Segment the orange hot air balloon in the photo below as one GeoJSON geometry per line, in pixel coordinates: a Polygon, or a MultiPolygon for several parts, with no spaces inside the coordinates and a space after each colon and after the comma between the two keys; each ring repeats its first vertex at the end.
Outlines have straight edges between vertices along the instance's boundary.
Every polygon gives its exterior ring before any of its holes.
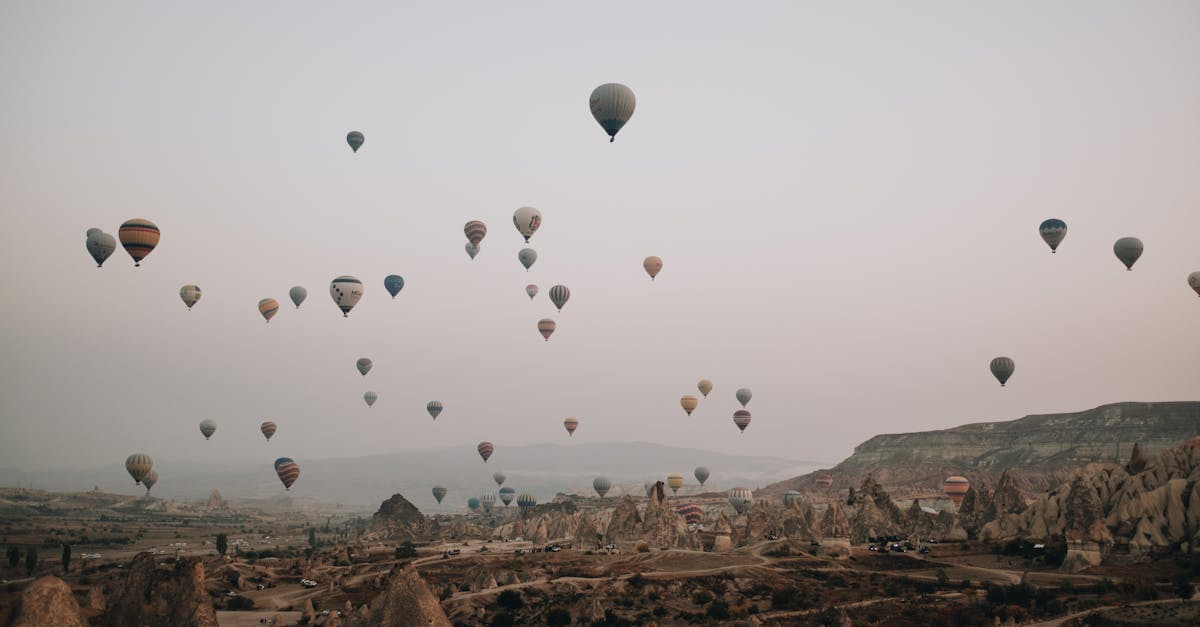
{"type": "Polygon", "coordinates": [[[663,264],[662,259],[656,256],[650,256],[645,258],[643,265],[644,269],[653,281],[662,268],[663,264]]]}
{"type": "Polygon", "coordinates": [[[270,298],[260,300],[258,307],[260,313],[268,323],[276,314],[279,308],[278,302],[274,299],[270,298]]]}
{"type": "Polygon", "coordinates": [[[144,219],[130,219],[120,226],[118,236],[122,245],[135,262],[135,266],[140,266],[140,261],[150,254],[159,242],[160,238],[160,230],[152,221],[144,219]]]}
{"type": "Polygon", "coordinates": [[[554,320],[550,319],[543,319],[538,322],[537,328],[540,334],[548,341],[549,337],[553,334],[556,329],[556,324],[554,320]]]}
{"type": "Polygon", "coordinates": [[[567,431],[569,436],[573,436],[573,434],[577,428],[579,424],[579,420],[575,418],[571,417],[564,420],[563,424],[567,431]]]}
{"type": "Polygon", "coordinates": [[[680,400],[680,404],[689,417],[697,407],[699,401],[695,396],[689,395],[683,395],[680,400]]]}
{"type": "Polygon", "coordinates": [[[961,504],[966,494],[970,487],[970,483],[968,479],[962,476],[955,475],[946,478],[943,483],[943,491],[957,506],[961,504]]]}

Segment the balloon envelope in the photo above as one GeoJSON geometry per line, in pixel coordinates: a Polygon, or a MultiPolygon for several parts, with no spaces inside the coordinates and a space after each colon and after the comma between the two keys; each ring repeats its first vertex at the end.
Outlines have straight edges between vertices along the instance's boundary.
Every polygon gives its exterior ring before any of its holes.
{"type": "Polygon", "coordinates": [[[797,491],[786,491],[782,499],[784,507],[791,507],[792,503],[798,504],[802,503],[803,495],[797,491]]]}
{"type": "Polygon", "coordinates": [[[560,312],[562,308],[570,298],[570,291],[565,285],[556,285],[549,289],[549,298],[560,312]]]}
{"type": "Polygon", "coordinates": [[[481,221],[474,220],[467,222],[464,226],[464,232],[470,244],[478,248],[482,240],[486,236],[487,230],[486,225],[481,221]]]}
{"type": "Polygon", "coordinates": [[[212,420],[207,419],[200,421],[199,428],[207,441],[214,433],[217,427],[216,423],[212,420]]]}
{"type": "Polygon", "coordinates": [[[364,400],[368,406],[368,407],[372,407],[377,400],[378,396],[374,391],[366,391],[363,396],[364,400]]]}
{"type": "Polygon", "coordinates": [[[490,511],[495,504],[497,497],[495,493],[489,492],[480,495],[478,498],[483,509],[490,511]]]}
{"type": "Polygon", "coordinates": [[[499,497],[506,507],[510,505],[514,499],[517,491],[511,487],[502,487],[498,492],[499,497]]]}
{"type": "Polygon", "coordinates": [[[352,131],[347,134],[346,139],[347,143],[352,149],[352,151],[356,153],[360,147],[364,144],[365,140],[363,133],[356,131],[352,131]]]}
{"type": "Polygon", "coordinates": [[[656,256],[649,256],[644,259],[643,265],[644,269],[653,281],[663,266],[662,259],[656,256]]]}
{"type": "Polygon", "coordinates": [[[477,447],[477,451],[485,464],[494,451],[494,445],[489,442],[485,441],[479,443],[477,447]]]}
{"type": "Polygon", "coordinates": [[[149,474],[144,477],[141,482],[146,488],[148,493],[153,486],[158,482],[158,476],[156,471],[152,469],[149,474]]]}
{"type": "Polygon", "coordinates": [[[697,385],[698,389],[702,394],[706,398],[711,391],[713,386],[711,381],[706,379],[701,379],[697,385]]]}
{"type": "Polygon", "coordinates": [[[493,479],[498,486],[502,486],[506,480],[506,476],[505,473],[498,471],[493,474],[493,479]]]}
{"type": "Polygon", "coordinates": [[[393,298],[403,289],[405,283],[403,278],[398,275],[388,275],[384,282],[385,288],[393,298]]]}
{"type": "Polygon", "coordinates": [[[822,488],[828,488],[832,486],[833,482],[833,477],[831,473],[823,472],[817,475],[815,479],[815,486],[822,488]]]}
{"type": "Polygon", "coordinates": [[[744,432],[745,428],[750,424],[752,418],[749,411],[742,409],[735,412],[733,416],[733,421],[740,431],[744,432]]]}
{"type": "Polygon", "coordinates": [[[480,509],[481,504],[480,500],[476,497],[469,497],[467,503],[469,509],[474,510],[472,511],[480,509]]]}
{"type": "Polygon", "coordinates": [[[278,477],[285,487],[285,490],[290,490],[291,485],[293,485],[300,473],[299,465],[291,458],[281,457],[275,461],[274,466],[278,477]]]}
{"type": "Polygon", "coordinates": [[[261,424],[260,429],[262,433],[269,442],[272,436],[276,433],[277,429],[276,423],[269,421],[265,421],[261,424]]]}
{"type": "Polygon", "coordinates": [[[365,358],[359,358],[356,362],[356,369],[365,377],[373,366],[372,360],[364,357],[365,358]]]}
{"type": "Polygon", "coordinates": [[[440,504],[448,492],[447,488],[437,485],[432,488],[432,494],[438,503],[440,504]]]}
{"type": "Polygon", "coordinates": [[[520,508],[530,508],[536,506],[537,502],[536,497],[528,493],[522,493],[517,498],[517,503],[520,508]]]}
{"type": "Polygon", "coordinates": [[[340,308],[345,318],[348,314],[359,301],[363,295],[363,285],[361,281],[355,277],[347,275],[336,277],[330,284],[330,294],[336,305],[340,308]]]}
{"type": "Polygon", "coordinates": [[[741,388],[736,391],[735,395],[738,402],[744,407],[749,403],[752,397],[752,391],[748,388],[741,388]]]}
{"type": "Polygon", "coordinates": [[[537,328],[540,334],[548,341],[549,337],[553,334],[556,329],[556,324],[554,320],[550,319],[543,319],[538,322],[537,328]]]}
{"type": "Polygon", "coordinates": [[[681,397],[680,402],[681,406],[686,413],[690,416],[692,413],[698,406],[698,399],[691,395],[685,395],[681,397]]]}
{"type": "Polygon", "coordinates": [[[435,421],[440,414],[443,410],[443,404],[438,401],[430,401],[427,405],[427,411],[435,421]]]}
{"type": "Polygon", "coordinates": [[[529,242],[530,238],[539,227],[542,219],[540,211],[532,207],[525,206],[519,208],[514,212],[513,219],[514,224],[518,231],[524,238],[525,242],[529,242]]]}
{"type": "Polygon", "coordinates": [[[943,483],[943,492],[957,505],[961,505],[962,501],[970,487],[970,481],[962,476],[955,475],[946,478],[943,483]]]}
{"type": "Polygon", "coordinates": [[[301,286],[294,286],[289,291],[289,296],[297,309],[307,297],[307,289],[301,286]]]}
{"type": "Polygon", "coordinates": [[[589,99],[589,106],[593,116],[610,137],[610,142],[615,140],[615,136],[630,119],[636,106],[636,99],[631,89],[624,85],[617,83],[605,83],[594,89],[589,99]]]}
{"type": "Polygon", "coordinates": [[[1006,384],[1007,380],[1011,377],[1015,369],[1015,363],[1011,358],[1002,356],[994,358],[989,365],[991,371],[994,376],[1000,383],[1003,388],[1006,384]]]}
{"type": "Polygon", "coordinates": [[[603,499],[611,488],[611,484],[610,480],[604,477],[596,477],[593,481],[593,488],[598,495],[603,499]]]}
{"type": "Polygon", "coordinates": [[[122,245],[135,262],[135,266],[140,266],[140,261],[150,254],[160,241],[160,229],[152,222],[145,219],[131,219],[121,225],[118,235],[122,245]]]}
{"type": "Polygon", "coordinates": [[[531,248],[524,248],[518,252],[518,259],[522,266],[528,271],[536,261],[538,256],[536,251],[531,248]]]}
{"type": "Polygon", "coordinates": [[[566,418],[563,423],[569,435],[572,437],[579,424],[579,420],[575,418],[566,418]]]}
{"type": "Polygon", "coordinates": [[[104,261],[108,259],[115,250],[116,244],[116,239],[111,235],[103,232],[98,229],[89,229],[89,233],[86,239],[86,246],[87,250],[97,264],[98,267],[102,267],[104,261]]]}
{"type": "Polygon", "coordinates": [[[703,486],[710,475],[710,470],[703,466],[699,466],[694,471],[694,475],[698,482],[703,486]]]}
{"type": "Polygon", "coordinates": [[[1042,238],[1051,249],[1053,253],[1065,237],[1067,230],[1067,224],[1060,219],[1052,218],[1042,222],[1039,227],[1039,232],[1042,238]]]}
{"type": "Polygon", "coordinates": [[[538,286],[534,284],[530,284],[526,286],[526,292],[531,300],[536,296],[539,290],[538,286]]]}
{"type": "Polygon", "coordinates": [[[201,289],[195,285],[185,285],[180,288],[180,297],[181,299],[189,310],[197,303],[201,296],[201,289]]]}
{"type": "Polygon", "coordinates": [[[474,259],[479,252],[479,248],[475,245],[469,242],[465,245],[465,249],[470,258],[474,259]]]}
{"type": "Polygon", "coordinates": [[[736,487],[730,489],[728,493],[728,499],[730,503],[739,514],[743,514],[750,509],[753,504],[754,498],[753,493],[748,488],[742,487],[736,487]]]}
{"type": "Polygon", "coordinates": [[[672,490],[673,494],[677,494],[678,490],[682,487],[684,479],[682,475],[678,473],[673,473],[667,476],[667,484],[672,490]]]}
{"type": "Polygon", "coordinates": [[[279,308],[278,302],[275,299],[267,298],[259,301],[258,305],[258,309],[260,313],[268,323],[276,314],[279,308]]]}
{"type": "Polygon", "coordinates": [[[1200,296],[1200,271],[1196,271],[1188,275],[1187,281],[1189,286],[1200,296]]]}
{"type": "Polygon", "coordinates": [[[127,457],[125,464],[127,471],[135,481],[135,484],[140,483],[148,474],[152,470],[153,462],[149,455],[141,453],[136,453],[127,457]]]}
{"type": "Polygon", "coordinates": [[[1133,265],[1141,256],[1144,248],[1141,240],[1134,237],[1123,237],[1116,241],[1114,245],[1114,253],[1122,263],[1126,266],[1127,270],[1131,270],[1133,265]]]}

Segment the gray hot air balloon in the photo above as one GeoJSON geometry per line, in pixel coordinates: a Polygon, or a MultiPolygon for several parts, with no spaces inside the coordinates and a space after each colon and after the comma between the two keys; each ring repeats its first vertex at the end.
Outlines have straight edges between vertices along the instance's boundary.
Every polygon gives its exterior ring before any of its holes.
{"type": "Polygon", "coordinates": [[[385,288],[393,298],[403,289],[405,282],[401,276],[397,275],[389,275],[385,278],[384,285],[385,283],[385,288]]]}
{"type": "Polygon", "coordinates": [[[471,259],[475,258],[479,251],[478,247],[470,242],[466,242],[465,249],[471,259]]]}
{"type": "Polygon", "coordinates": [[[98,228],[93,227],[88,229],[85,234],[85,237],[89,238],[93,236],[103,232],[102,230],[98,228]]]}
{"type": "Polygon", "coordinates": [[[598,495],[602,498],[604,498],[612,486],[610,480],[604,477],[596,477],[593,481],[593,488],[598,495]]]}
{"type": "Polygon", "coordinates": [[[629,120],[633,113],[636,105],[636,99],[631,89],[624,85],[617,83],[607,83],[595,88],[589,99],[589,106],[594,117],[610,137],[610,142],[615,141],[615,136],[629,120]]]}
{"type": "Polygon", "coordinates": [[[360,147],[365,143],[365,136],[360,131],[352,131],[346,135],[346,141],[355,153],[357,152],[360,147]]]}
{"type": "Polygon", "coordinates": [[[377,400],[378,396],[374,391],[367,391],[363,397],[368,407],[372,407],[377,400]]]}
{"type": "Polygon", "coordinates": [[[505,473],[501,471],[496,471],[498,472],[493,473],[493,479],[498,486],[502,486],[505,482],[507,478],[505,473]]]}
{"type": "Polygon", "coordinates": [[[539,227],[542,220],[540,211],[532,207],[525,206],[519,208],[514,212],[513,219],[514,225],[527,243],[539,227]]]}
{"type": "Polygon", "coordinates": [[[1133,237],[1123,237],[1116,241],[1114,245],[1114,253],[1130,272],[1133,265],[1139,259],[1143,252],[1143,244],[1140,239],[1133,237]]]}
{"type": "Polygon", "coordinates": [[[357,360],[356,365],[357,370],[365,377],[373,366],[372,360],[364,357],[357,360]]]}
{"type": "Polygon", "coordinates": [[[191,310],[201,297],[201,290],[197,285],[185,285],[180,288],[180,297],[183,301],[189,311],[191,310]]]}
{"type": "Polygon", "coordinates": [[[432,494],[438,503],[440,504],[448,492],[447,488],[437,485],[432,488],[432,494]]]}
{"type": "Polygon", "coordinates": [[[697,479],[701,486],[703,486],[710,475],[710,471],[704,466],[699,466],[694,471],[694,475],[696,479],[697,479]]]}
{"type": "Polygon", "coordinates": [[[146,488],[148,494],[153,486],[158,482],[158,476],[156,471],[152,469],[147,476],[143,477],[141,482],[146,488]]]}
{"type": "Polygon", "coordinates": [[[435,421],[440,414],[444,410],[443,404],[439,401],[430,401],[427,405],[427,411],[435,421]]]}
{"type": "Polygon", "coordinates": [[[993,359],[990,363],[990,370],[995,377],[1000,383],[1003,388],[1006,384],[1007,380],[1011,377],[1015,369],[1014,361],[1008,357],[1001,356],[993,359]]]}
{"type": "Polygon", "coordinates": [[[1200,296],[1200,271],[1196,271],[1189,274],[1187,280],[1188,285],[1200,296]]]}
{"type": "Polygon", "coordinates": [[[1059,245],[1064,239],[1067,232],[1067,224],[1060,219],[1052,218],[1042,222],[1039,227],[1039,233],[1054,254],[1059,245]]]}
{"type": "Polygon", "coordinates": [[[525,268],[528,271],[531,266],[536,262],[538,256],[536,251],[531,248],[524,248],[518,252],[518,260],[525,268]]]}
{"type": "Polygon", "coordinates": [[[210,419],[206,419],[200,422],[199,429],[207,441],[214,433],[217,427],[216,423],[210,419]]]}
{"type": "Polygon", "coordinates": [[[498,492],[498,496],[505,506],[508,507],[516,496],[516,490],[512,487],[502,487],[498,492]]]}
{"type": "Polygon", "coordinates": [[[736,391],[735,395],[738,402],[744,407],[749,403],[752,397],[752,391],[748,388],[741,388],[736,391]]]}
{"type": "Polygon", "coordinates": [[[289,296],[297,310],[307,297],[307,289],[301,286],[294,286],[289,291],[289,296]]]}
{"type": "Polygon", "coordinates": [[[753,504],[754,498],[752,491],[744,487],[736,487],[730,489],[728,493],[728,499],[730,503],[740,516],[750,509],[753,504]]]}
{"type": "Polygon", "coordinates": [[[570,298],[570,290],[564,285],[556,285],[549,289],[549,295],[550,299],[555,306],[560,311],[570,298]]]}
{"type": "Polygon", "coordinates": [[[115,238],[111,235],[103,232],[98,229],[89,229],[86,241],[86,249],[96,262],[98,267],[102,267],[104,261],[108,259],[115,250],[117,243],[115,238]]]}

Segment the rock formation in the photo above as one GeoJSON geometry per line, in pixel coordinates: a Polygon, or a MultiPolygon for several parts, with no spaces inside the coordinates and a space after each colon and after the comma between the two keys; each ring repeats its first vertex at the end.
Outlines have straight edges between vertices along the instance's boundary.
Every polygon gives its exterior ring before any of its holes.
{"type": "Polygon", "coordinates": [[[429,534],[431,527],[429,521],[423,516],[419,510],[400,494],[396,493],[381,503],[380,509],[372,516],[371,525],[371,538],[412,541],[429,534]]]}
{"type": "Polygon", "coordinates": [[[850,538],[851,534],[851,529],[841,502],[837,501],[832,501],[827,507],[822,517],[820,525],[820,533],[823,538],[850,538]]]}
{"type": "Polygon", "coordinates": [[[45,626],[64,627],[87,627],[87,622],[83,619],[79,606],[73,597],[70,587],[60,579],[54,576],[44,576],[31,583],[23,592],[10,627],[41,627],[45,626]]]}
{"type": "Polygon", "coordinates": [[[347,627],[414,627],[418,626],[451,627],[451,624],[435,596],[431,593],[426,584],[413,566],[394,569],[389,577],[387,589],[372,601],[365,618],[359,612],[345,617],[347,627]]]}
{"type": "Polygon", "coordinates": [[[216,613],[205,590],[205,570],[199,558],[182,558],[169,568],[159,568],[152,553],[140,553],[130,562],[124,584],[113,596],[107,617],[108,624],[156,627],[217,627],[216,613]]]}
{"type": "Polygon", "coordinates": [[[686,522],[675,510],[665,495],[661,481],[656,484],[652,490],[644,512],[639,512],[636,502],[628,495],[624,497],[613,511],[604,533],[604,542],[609,543],[644,541],[654,546],[669,546],[675,548],[699,549],[700,545],[699,535],[688,530],[686,522]]]}
{"type": "Polygon", "coordinates": [[[204,506],[206,509],[210,510],[227,509],[227,505],[218,490],[214,489],[210,495],[204,506]]]}

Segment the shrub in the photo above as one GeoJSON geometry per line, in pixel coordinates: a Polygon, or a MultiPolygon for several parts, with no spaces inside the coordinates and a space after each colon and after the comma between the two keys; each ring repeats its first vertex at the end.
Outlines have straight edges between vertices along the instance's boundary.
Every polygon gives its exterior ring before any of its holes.
{"type": "Polygon", "coordinates": [[[552,608],[546,613],[545,618],[547,624],[553,626],[560,626],[569,625],[572,621],[571,614],[566,609],[555,607],[557,608],[552,608]]]}
{"type": "Polygon", "coordinates": [[[708,607],[706,611],[706,615],[711,618],[718,619],[730,619],[730,612],[728,603],[722,600],[714,600],[708,607]]]}
{"type": "Polygon", "coordinates": [[[406,540],[395,549],[395,559],[401,559],[416,557],[416,549],[412,542],[406,540]]]}
{"type": "Polygon", "coordinates": [[[498,606],[511,610],[516,610],[521,608],[524,604],[520,593],[515,590],[505,590],[499,594],[496,601],[498,606]]]}
{"type": "Polygon", "coordinates": [[[514,616],[506,612],[500,612],[495,615],[489,624],[490,627],[512,627],[516,624],[514,616]]]}
{"type": "Polygon", "coordinates": [[[698,605],[702,606],[713,601],[713,595],[705,590],[699,590],[692,594],[692,602],[698,605]]]}

